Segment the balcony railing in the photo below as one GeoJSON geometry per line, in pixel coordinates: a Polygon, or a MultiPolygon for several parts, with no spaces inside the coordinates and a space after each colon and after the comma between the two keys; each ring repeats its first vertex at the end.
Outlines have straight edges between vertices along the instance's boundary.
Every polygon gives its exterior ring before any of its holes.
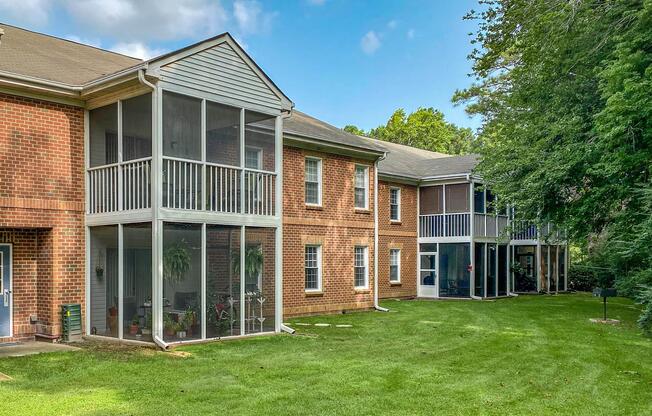
{"type": "Polygon", "coordinates": [[[531,222],[527,221],[520,220],[516,220],[512,222],[512,239],[517,240],[537,240],[537,229],[536,225],[531,222]]]}
{"type": "Polygon", "coordinates": [[[109,213],[124,210],[134,210],[151,208],[151,157],[92,168],[87,170],[88,190],[88,214],[109,213]]]}
{"type": "Polygon", "coordinates": [[[485,237],[496,238],[501,236],[508,225],[508,217],[503,215],[474,214],[474,236],[479,237],[485,237]]]}
{"type": "Polygon", "coordinates": [[[244,195],[244,214],[267,216],[275,215],[276,173],[209,163],[204,163],[177,158],[165,157],[163,161],[163,206],[169,208],[192,210],[205,210],[213,212],[230,213],[243,213],[242,199],[244,195]],[[242,175],[244,175],[244,194],[242,191],[242,175]]]}
{"type": "Polygon", "coordinates": [[[439,214],[421,215],[419,216],[420,224],[420,237],[462,237],[470,235],[470,215],[467,213],[457,213],[453,214],[439,214]]]}

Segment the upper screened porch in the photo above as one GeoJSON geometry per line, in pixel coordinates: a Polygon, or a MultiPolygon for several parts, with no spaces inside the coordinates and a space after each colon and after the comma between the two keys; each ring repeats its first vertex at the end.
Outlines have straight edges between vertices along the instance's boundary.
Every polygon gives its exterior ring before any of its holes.
{"type": "Polygon", "coordinates": [[[497,239],[527,242],[546,239],[558,241],[562,240],[563,236],[552,224],[548,224],[540,229],[532,222],[519,220],[514,220],[513,210],[503,203],[488,189],[483,184],[471,182],[455,182],[421,186],[419,190],[419,238],[458,241],[467,241],[471,239],[497,239]]]}
{"type": "Polygon", "coordinates": [[[94,223],[109,223],[111,218],[143,219],[157,210],[159,218],[170,218],[199,220],[207,216],[221,216],[240,223],[256,218],[278,221],[278,192],[280,184],[282,113],[287,112],[292,105],[285,97],[227,34],[148,62],[147,80],[140,79],[140,88],[129,87],[112,93],[114,100],[104,99],[101,106],[92,105],[87,118],[87,205],[87,218],[94,223]]]}

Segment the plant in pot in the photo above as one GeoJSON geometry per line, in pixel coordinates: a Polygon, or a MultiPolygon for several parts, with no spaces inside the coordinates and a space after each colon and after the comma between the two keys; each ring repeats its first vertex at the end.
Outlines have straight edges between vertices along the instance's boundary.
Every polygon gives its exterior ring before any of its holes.
{"type": "Polygon", "coordinates": [[[129,328],[129,334],[132,335],[137,335],[139,328],[140,319],[138,315],[137,314],[133,316],[130,327],[129,328]]]}
{"type": "Polygon", "coordinates": [[[177,322],[174,321],[170,313],[165,313],[163,316],[164,332],[167,337],[171,337],[175,336],[176,331],[177,327],[177,322]]]}
{"type": "Polygon", "coordinates": [[[169,282],[174,283],[178,283],[184,280],[186,274],[190,268],[191,260],[190,255],[183,241],[169,247],[164,251],[163,260],[163,277],[169,282]]]}
{"type": "Polygon", "coordinates": [[[191,337],[194,332],[192,331],[196,330],[197,325],[196,324],[196,316],[195,312],[191,306],[188,306],[184,314],[183,321],[179,323],[181,323],[186,332],[186,336],[191,337]]]}
{"type": "MultiPolygon", "coordinates": [[[[246,291],[249,292],[259,291],[258,284],[258,277],[262,269],[264,257],[261,245],[255,244],[257,245],[250,245],[245,248],[245,256],[244,260],[245,272],[246,291]]],[[[241,263],[239,251],[234,251],[232,258],[232,267],[236,275],[240,274],[241,263]]]]}

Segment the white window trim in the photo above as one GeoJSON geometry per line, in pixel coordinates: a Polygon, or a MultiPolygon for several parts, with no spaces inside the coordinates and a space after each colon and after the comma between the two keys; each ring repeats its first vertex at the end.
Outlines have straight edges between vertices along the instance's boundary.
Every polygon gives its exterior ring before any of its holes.
{"type": "Polygon", "coordinates": [[[317,161],[318,177],[318,203],[310,203],[305,200],[305,185],[306,181],[305,172],[305,160],[304,162],[304,199],[305,205],[317,207],[322,207],[322,188],[323,178],[322,171],[323,173],[322,165],[323,167],[323,162],[321,158],[310,156],[308,156],[304,159],[307,160],[317,161]]]}
{"type": "Polygon", "coordinates": [[[401,188],[397,187],[391,187],[389,197],[390,201],[390,221],[393,222],[401,222],[401,201],[401,188]],[[391,205],[392,207],[391,199],[391,195],[392,191],[397,191],[397,211],[398,216],[396,219],[392,219],[391,216],[391,205]]]}
{"type": "Polygon", "coordinates": [[[307,293],[320,293],[323,291],[322,278],[322,244],[305,244],[304,247],[304,291],[307,293]],[[305,287],[306,276],[305,273],[306,268],[305,265],[305,253],[307,247],[313,247],[317,248],[317,284],[318,282],[317,288],[312,288],[310,289],[305,287]]]}
{"type": "MultiPolygon", "coordinates": [[[[245,168],[247,169],[251,169],[262,170],[262,167],[263,149],[259,147],[247,145],[246,147],[245,145],[245,152],[248,151],[254,151],[258,154],[257,163],[257,167],[255,168],[245,168]]],[[[245,156],[245,163],[246,161],[246,154],[245,156]]]]}
{"type": "Polygon", "coordinates": [[[390,283],[400,283],[401,281],[401,249],[390,249],[390,279],[390,283]],[[391,272],[391,266],[392,268],[391,259],[391,255],[392,251],[396,251],[398,252],[397,259],[397,265],[396,263],[397,269],[397,279],[393,280],[392,281],[391,272]]]}
{"type": "Polygon", "coordinates": [[[354,171],[354,208],[358,210],[369,210],[369,166],[365,165],[356,164],[354,171]],[[364,178],[364,187],[365,193],[364,202],[364,206],[360,207],[361,206],[356,206],[355,196],[356,182],[355,183],[356,177],[356,173],[359,168],[363,168],[365,173],[364,178]]]}
{"type": "Polygon", "coordinates": [[[354,250],[354,288],[357,290],[365,290],[369,289],[369,250],[368,246],[355,245],[354,250]],[[364,279],[364,286],[355,286],[355,267],[356,269],[355,260],[355,250],[362,247],[364,255],[364,266],[365,270],[364,279]]]}

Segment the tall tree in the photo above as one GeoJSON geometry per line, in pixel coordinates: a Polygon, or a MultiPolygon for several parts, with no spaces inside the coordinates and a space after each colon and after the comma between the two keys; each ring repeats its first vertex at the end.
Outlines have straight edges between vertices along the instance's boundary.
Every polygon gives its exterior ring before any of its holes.
{"type": "Polygon", "coordinates": [[[477,47],[471,54],[476,83],[468,89],[456,92],[454,102],[467,104],[467,112],[483,116],[479,153],[484,157],[478,169],[495,190],[513,203],[523,216],[552,221],[568,228],[574,241],[586,246],[588,241],[598,241],[594,255],[601,256],[620,279],[620,286],[632,294],[636,283],[652,283],[652,234],[649,229],[641,230],[641,223],[649,226],[652,213],[650,200],[652,149],[652,0],[482,0],[482,11],[471,11],[466,18],[479,20],[479,28],[472,41],[477,47]]]}
{"type": "Polygon", "coordinates": [[[358,127],[354,125],[346,125],[343,129],[343,130],[355,135],[364,136],[365,134],[364,130],[363,130],[358,127]]]}
{"type": "Polygon", "coordinates": [[[403,109],[396,110],[391,116],[385,125],[370,130],[369,136],[382,140],[403,144],[432,151],[456,155],[469,152],[473,138],[473,134],[470,128],[461,128],[445,120],[443,113],[432,108],[419,108],[408,116],[403,109]]]}

